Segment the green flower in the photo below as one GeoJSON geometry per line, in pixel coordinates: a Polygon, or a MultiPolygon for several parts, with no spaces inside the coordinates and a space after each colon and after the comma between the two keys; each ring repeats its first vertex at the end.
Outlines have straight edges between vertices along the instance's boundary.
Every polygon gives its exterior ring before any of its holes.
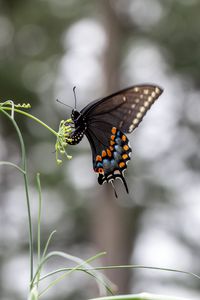
{"type": "Polygon", "coordinates": [[[2,107],[6,105],[10,105],[17,108],[23,108],[27,109],[31,108],[31,107],[30,103],[25,103],[19,104],[21,103],[16,104],[11,100],[7,100],[7,101],[0,103],[0,107],[1,105],[2,107]]]}
{"type": "Polygon", "coordinates": [[[57,140],[55,146],[56,156],[56,160],[58,165],[62,163],[62,156],[66,156],[69,160],[70,158],[71,160],[72,156],[68,155],[66,151],[66,148],[69,142],[73,141],[72,140],[70,137],[72,132],[73,132],[73,126],[72,128],[73,123],[72,119],[68,119],[66,120],[62,120],[60,123],[58,132],[57,136],[57,140]]]}
{"type": "Polygon", "coordinates": [[[28,103],[18,104],[20,103],[16,104],[11,100],[7,100],[7,101],[0,103],[0,107],[5,108],[3,107],[11,106],[11,118],[14,119],[14,114],[15,108],[22,108],[27,109],[31,108],[31,105],[28,103]]]}

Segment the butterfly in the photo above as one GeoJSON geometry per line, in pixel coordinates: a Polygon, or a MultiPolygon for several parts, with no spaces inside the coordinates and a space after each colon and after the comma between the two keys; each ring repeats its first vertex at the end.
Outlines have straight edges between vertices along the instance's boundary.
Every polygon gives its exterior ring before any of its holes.
{"type": "MultiPolygon", "coordinates": [[[[75,145],[79,143],[85,135],[89,142],[91,147],[93,160],[93,169],[98,175],[98,183],[101,185],[106,182],[110,182],[114,188],[115,196],[118,197],[113,183],[116,178],[121,179],[128,194],[128,187],[124,177],[124,172],[127,168],[127,164],[131,158],[131,154],[132,150],[126,134],[131,132],[139,125],[147,111],[148,111],[157,98],[162,94],[163,90],[158,86],[145,84],[130,87],[122,90],[103,98],[91,102],[79,112],[76,108],[72,110],[71,117],[73,124],[73,130],[70,136],[70,140],[67,144],[75,145]]],[[[76,94],[75,96],[75,104],[76,102],[76,94]]]]}

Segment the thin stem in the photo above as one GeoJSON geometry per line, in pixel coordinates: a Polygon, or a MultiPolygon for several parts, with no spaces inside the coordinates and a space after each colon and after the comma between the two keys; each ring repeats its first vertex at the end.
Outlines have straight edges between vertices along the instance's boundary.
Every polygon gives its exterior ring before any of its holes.
{"type": "Polygon", "coordinates": [[[186,299],[186,298],[163,295],[154,294],[150,293],[140,293],[140,294],[122,295],[115,296],[111,296],[105,297],[89,299],[92,300],[129,300],[127,299],[131,300],[188,300],[188,298],[186,299]]]}
{"type": "Polygon", "coordinates": [[[56,232],[56,230],[55,230],[52,232],[51,233],[46,243],[43,253],[42,258],[41,258],[37,268],[36,272],[33,277],[31,282],[31,286],[33,286],[36,278],[38,278],[38,273],[39,275],[41,271],[44,263],[45,263],[48,258],[47,256],[45,257],[49,244],[53,236],[56,232]]]}
{"type": "MultiPolygon", "coordinates": [[[[14,126],[18,135],[21,149],[22,161],[22,168],[24,172],[23,174],[25,187],[26,200],[27,206],[28,219],[29,231],[29,242],[30,262],[30,282],[32,281],[33,275],[33,244],[32,227],[32,223],[30,205],[29,195],[28,184],[27,172],[26,157],[26,152],[24,143],[23,138],[21,134],[20,130],[17,124],[13,118],[6,112],[5,111],[3,107],[3,110],[0,106],[0,111],[7,116],[14,126]]],[[[30,286],[30,291],[32,287],[33,286],[30,286]]]]}
{"type": "MultiPolygon", "coordinates": [[[[49,253],[44,257],[42,257],[40,264],[36,273],[33,278],[32,282],[32,286],[34,282],[38,272],[41,270],[46,261],[55,256],[57,256],[70,260],[77,262],[77,260],[80,261],[80,265],[77,267],[74,268],[76,268],[81,267],[81,265],[86,264],[106,254],[106,252],[101,252],[97,254],[96,255],[91,257],[87,260],[84,261],[79,258],[76,257],[65,253],[60,251],[54,251],[49,253]]],[[[70,271],[69,273],[75,269],[73,268],[70,268],[70,269],[66,271],[70,271]]]]}
{"type": "MultiPolygon", "coordinates": [[[[27,169],[26,158],[27,157],[23,156],[23,166],[26,173],[26,174],[22,175],[24,176],[25,188],[26,197],[27,203],[28,221],[29,225],[29,235],[30,259],[30,281],[32,280],[33,276],[33,241],[32,224],[31,211],[30,204],[29,193],[28,186],[27,169]]],[[[32,286],[30,286],[30,291],[32,288],[32,286]]],[[[25,147],[24,149],[24,155],[25,153],[25,147]]]]}
{"type": "Polygon", "coordinates": [[[16,168],[16,169],[24,174],[25,174],[25,171],[21,168],[15,164],[8,161],[0,161],[0,165],[5,165],[10,166],[16,168]]]}
{"type": "MultiPolygon", "coordinates": [[[[41,121],[41,120],[34,116],[26,112],[15,108],[14,111],[24,115],[34,120],[46,128],[50,131],[55,135],[58,136],[58,133],[50,127],[45,123],[41,121]]],[[[9,110],[9,111],[13,109],[9,107],[3,107],[3,108],[1,107],[2,112],[4,110],[9,110]]]]}
{"type": "Polygon", "coordinates": [[[55,230],[50,233],[52,234],[50,234],[45,246],[42,257],[43,260],[46,255],[50,242],[53,236],[56,232],[56,230],[55,230]]]}
{"type": "MultiPolygon", "coordinates": [[[[164,271],[180,273],[193,276],[194,277],[200,280],[200,276],[199,276],[196,274],[195,273],[186,271],[173,269],[169,268],[165,268],[149,266],[139,265],[121,265],[119,266],[106,266],[90,268],[91,269],[85,268],[78,268],[75,270],[84,271],[90,271],[94,270],[98,271],[101,270],[126,269],[147,269],[164,271]]],[[[74,269],[72,268],[62,268],[57,270],[56,270],[49,273],[40,278],[40,281],[48,277],[60,272],[64,272],[69,271],[74,269]]]]}
{"type": "MultiPolygon", "coordinates": [[[[76,271],[80,271],[85,273],[95,278],[96,281],[102,285],[103,284],[108,292],[112,295],[114,294],[112,287],[114,284],[111,282],[105,277],[101,274],[101,277],[96,275],[97,274],[93,272],[98,270],[94,269],[96,268],[77,268],[76,271]]],[[[54,275],[60,272],[72,271],[75,268],[62,268],[47,274],[45,276],[41,277],[39,281],[41,281],[52,275],[54,275]]]]}
{"type": "MultiPolygon", "coordinates": [[[[50,288],[59,282],[65,277],[82,266],[85,264],[89,263],[94,260],[98,258],[103,255],[105,255],[105,252],[102,252],[86,260],[79,264],[75,267],[65,273],[59,277],[46,287],[39,295],[40,297],[43,294],[50,288]]],[[[63,253],[59,252],[52,252],[51,255],[50,253],[48,258],[48,254],[45,260],[51,257],[57,255],[55,256],[59,255],[59,256],[63,253]]]]}
{"type": "MultiPolygon", "coordinates": [[[[42,202],[41,191],[40,174],[38,173],[36,178],[37,180],[37,184],[39,197],[38,201],[39,205],[38,210],[38,223],[37,238],[37,242],[38,258],[38,266],[39,266],[41,258],[41,212],[42,202]]],[[[38,287],[40,276],[40,272],[38,272],[37,279],[37,285],[38,287]]]]}

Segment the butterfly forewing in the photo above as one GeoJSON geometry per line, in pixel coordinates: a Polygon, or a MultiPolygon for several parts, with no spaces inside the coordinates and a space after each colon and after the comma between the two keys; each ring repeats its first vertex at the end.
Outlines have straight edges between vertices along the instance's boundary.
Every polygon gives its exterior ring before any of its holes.
{"type": "Polygon", "coordinates": [[[151,85],[139,85],[128,88],[117,93],[113,94],[98,101],[95,101],[83,110],[83,114],[87,115],[88,123],[89,124],[99,123],[99,126],[106,122],[118,128],[123,132],[128,133],[132,132],[139,124],[142,120],[147,111],[155,101],[161,94],[162,90],[160,87],[151,85]]]}
{"type": "Polygon", "coordinates": [[[148,111],[157,98],[161,95],[162,91],[159,87],[149,86],[139,86],[133,88],[129,91],[127,93],[124,97],[126,97],[126,102],[125,100],[124,108],[126,108],[126,112],[124,117],[122,121],[120,123],[120,128],[123,132],[127,132],[130,133],[139,125],[147,111],[148,111]]]}

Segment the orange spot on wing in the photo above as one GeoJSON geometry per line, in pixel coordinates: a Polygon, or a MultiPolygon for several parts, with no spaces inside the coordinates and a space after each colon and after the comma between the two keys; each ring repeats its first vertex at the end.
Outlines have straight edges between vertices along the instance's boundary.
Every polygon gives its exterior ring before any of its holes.
{"type": "Polygon", "coordinates": [[[114,149],[114,147],[110,146],[109,147],[112,152],[114,149]]]}
{"type": "Polygon", "coordinates": [[[111,135],[111,140],[115,141],[113,140],[115,140],[115,135],[111,135]]]}
{"type": "Polygon", "coordinates": [[[99,155],[96,156],[96,161],[102,161],[102,157],[99,155]]]}
{"type": "Polygon", "coordinates": [[[103,168],[98,168],[97,172],[101,174],[104,174],[104,172],[103,168]]]}
{"type": "Polygon", "coordinates": [[[122,135],[122,141],[124,141],[125,142],[127,138],[126,137],[125,135],[122,135]]]}
{"type": "Polygon", "coordinates": [[[102,157],[105,157],[107,154],[105,150],[103,150],[102,153],[102,157]]]}
{"type": "Polygon", "coordinates": [[[124,145],[123,148],[126,152],[129,148],[129,146],[128,145],[124,145]]]}
{"type": "Polygon", "coordinates": [[[110,158],[112,155],[111,151],[108,149],[107,148],[107,153],[110,158]]]}
{"type": "Polygon", "coordinates": [[[119,165],[120,168],[122,168],[126,165],[125,164],[124,162],[120,162],[119,165]]]}
{"type": "Polygon", "coordinates": [[[112,146],[116,143],[114,141],[110,141],[110,145],[112,146]]]}
{"type": "Polygon", "coordinates": [[[127,154],[123,154],[122,157],[123,159],[127,159],[128,157],[128,155],[127,154]]]}
{"type": "Polygon", "coordinates": [[[115,135],[117,130],[116,127],[113,127],[111,131],[113,135],[114,134],[115,135]]]}

